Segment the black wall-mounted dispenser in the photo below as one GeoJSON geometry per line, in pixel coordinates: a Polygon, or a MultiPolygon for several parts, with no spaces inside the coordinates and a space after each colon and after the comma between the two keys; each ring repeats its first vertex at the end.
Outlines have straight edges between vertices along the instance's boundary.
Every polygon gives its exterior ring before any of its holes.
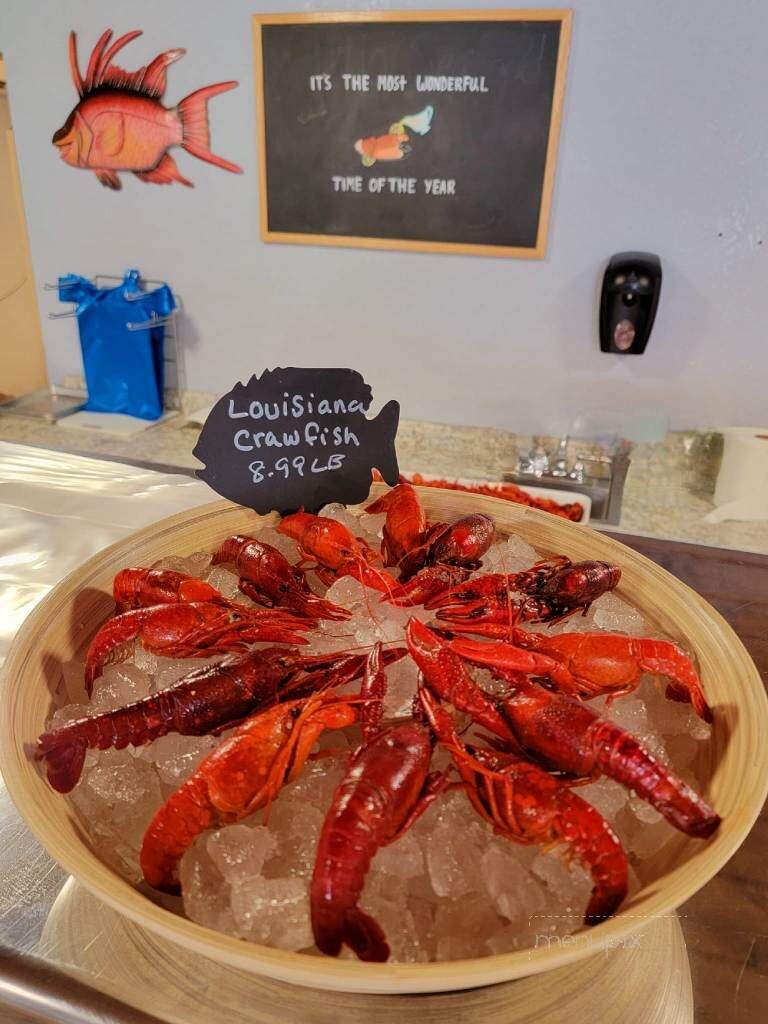
{"type": "Polygon", "coordinates": [[[660,259],[655,254],[639,252],[625,252],[612,255],[605,272],[601,295],[599,325],[601,351],[617,354],[642,354],[646,347],[654,321],[660,294],[662,275],[660,259]]]}

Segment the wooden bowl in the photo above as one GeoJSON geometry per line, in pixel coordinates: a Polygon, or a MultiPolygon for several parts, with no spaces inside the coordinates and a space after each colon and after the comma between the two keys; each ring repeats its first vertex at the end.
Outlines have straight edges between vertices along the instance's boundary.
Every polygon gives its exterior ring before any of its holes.
{"type": "Polygon", "coordinates": [[[99,898],[144,927],[217,961],[285,981],[327,989],[363,992],[430,992],[472,988],[547,971],[620,942],[653,918],[670,913],[713,877],[741,844],[760,811],[768,783],[768,704],[758,672],[735,633],[709,604],[659,566],[608,537],[541,512],[493,498],[420,487],[420,497],[432,520],[447,520],[478,510],[492,515],[501,533],[515,532],[544,553],[563,553],[575,560],[593,558],[614,562],[623,569],[619,591],[671,637],[684,638],[696,652],[706,695],[716,714],[713,735],[695,766],[701,792],[724,818],[717,835],[705,842],[680,835],[649,864],[653,875],[613,919],[559,942],[502,955],[430,964],[378,965],[287,952],[237,940],[201,926],[158,906],[99,860],[88,845],[67,800],[50,789],[28,757],[27,748],[44,729],[63,663],[71,659],[112,609],[111,582],[117,570],[128,565],[150,565],[161,557],[210,550],[231,533],[252,533],[275,521],[224,501],[174,515],[140,531],[97,554],[55,587],[23,623],[7,660],[0,718],[0,765],[11,796],[33,832],[54,858],[99,898]]]}

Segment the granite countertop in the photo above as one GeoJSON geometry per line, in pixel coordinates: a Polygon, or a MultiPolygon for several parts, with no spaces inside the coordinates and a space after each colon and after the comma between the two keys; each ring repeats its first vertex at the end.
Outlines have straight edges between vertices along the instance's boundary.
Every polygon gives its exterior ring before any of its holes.
{"type": "MultiPolygon", "coordinates": [[[[633,534],[653,536],[768,554],[768,521],[706,523],[703,518],[711,511],[716,462],[707,446],[700,444],[701,434],[672,432],[662,442],[635,444],[625,486],[620,523],[611,528],[633,534]]],[[[64,428],[17,415],[0,415],[0,441],[10,441],[157,467],[165,471],[191,472],[201,464],[191,455],[201,428],[187,422],[183,412],[133,435],[119,436],[86,429],[64,428]]],[[[396,444],[401,467],[438,475],[497,480],[514,467],[517,451],[517,435],[496,429],[454,426],[402,419],[396,444]]],[[[191,410],[205,403],[206,396],[185,395],[183,407],[191,410]]]]}

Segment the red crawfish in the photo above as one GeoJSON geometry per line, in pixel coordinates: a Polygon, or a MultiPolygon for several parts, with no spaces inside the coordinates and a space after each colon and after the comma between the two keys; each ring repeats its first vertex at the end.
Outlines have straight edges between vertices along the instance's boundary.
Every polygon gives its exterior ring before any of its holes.
{"type": "MultiPolygon", "coordinates": [[[[427,727],[411,720],[378,732],[378,720],[375,712],[364,721],[364,742],[353,757],[343,779],[335,791],[320,834],[310,892],[311,918],[316,945],[326,955],[337,956],[343,944],[347,944],[362,961],[386,962],[391,952],[379,923],[357,906],[370,864],[378,849],[398,840],[444,787],[446,780],[442,772],[428,773],[434,743],[427,727]]],[[[361,693],[367,698],[383,695],[385,685],[380,668],[378,649],[373,648],[361,693]]]]}
{"type": "Polygon", "coordinates": [[[406,636],[409,653],[429,685],[442,699],[470,716],[472,720],[506,742],[515,743],[514,735],[493,702],[472,680],[458,655],[428,627],[412,617],[406,626],[406,636]]]}
{"type": "Polygon", "coordinates": [[[516,737],[522,745],[560,770],[584,777],[607,776],[623,784],[649,803],[680,831],[698,838],[707,838],[718,828],[721,819],[709,805],[679,777],[655,758],[628,732],[610,721],[602,719],[590,708],[566,694],[553,693],[531,683],[523,683],[516,677],[509,695],[502,699],[500,706],[516,737]]]}
{"type": "Polygon", "coordinates": [[[474,578],[428,601],[425,607],[437,610],[438,619],[464,624],[485,623],[512,624],[523,621],[559,621],[581,610],[584,615],[596,599],[616,587],[622,574],[619,567],[600,561],[586,561],[574,563],[563,555],[538,562],[527,570],[512,574],[492,573],[474,578]]]}
{"type": "Polygon", "coordinates": [[[272,546],[249,536],[235,535],[225,540],[214,553],[212,559],[212,564],[232,563],[240,578],[240,591],[258,603],[269,606],[282,606],[315,619],[347,619],[350,614],[346,609],[316,596],[310,591],[303,570],[291,565],[282,553],[272,546]]]}
{"type": "Polygon", "coordinates": [[[169,892],[179,892],[177,865],[200,832],[239,821],[271,803],[278,795],[281,787],[299,774],[315,742],[324,730],[344,728],[357,722],[359,698],[318,694],[307,699],[280,704],[254,715],[241,724],[233,734],[203,760],[194,772],[158,810],[150,823],[143,839],[140,862],[145,879],[154,888],[169,892]]]}
{"type": "MultiPolygon", "coordinates": [[[[310,696],[313,692],[349,683],[365,671],[366,655],[341,652],[328,655],[305,656],[283,648],[270,648],[227,657],[217,664],[193,670],[171,686],[123,707],[70,722],[39,737],[35,757],[46,765],[49,784],[59,792],[68,792],[76,785],[81,775],[86,749],[122,749],[128,745],[139,747],[169,733],[185,735],[204,735],[231,727],[247,716],[289,697],[310,696]]],[[[406,653],[403,648],[384,651],[383,664],[390,664],[406,653]]]]}
{"type": "Polygon", "coordinates": [[[278,532],[290,537],[298,543],[303,560],[315,563],[318,576],[328,585],[341,576],[352,576],[365,585],[387,594],[396,587],[394,579],[371,563],[381,560],[381,556],[370,548],[364,540],[357,538],[341,523],[333,519],[304,512],[297,512],[284,517],[277,526],[278,532]]]}
{"type": "Polygon", "coordinates": [[[219,663],[193,670],[172,686],[126,706],[72,722],[40,736],[37,742],[36,759],[45,762],[50,785],[58,792],[68,792],[77,784],[82,770],[86,750],[143,746],[171,732],[187,735],[203,735],[240,719],[259,708],[276,702],[279,685],[297,668],[298,655],[277,647],[226,658],[219,663]]]}
{"type": "Polygon", "coordinates": [[[451,524],[437,524],[431,528],[425,542],[400,561],[401,574],[400,578],[404,583],[425,566],[442,565],[458,566],[467,569],[480,569],[482,557],[492,544],[495,534],[495,527],[492,519],[480,513],[473,513],[462,518],[451,524]]]}
{"type": "MultiPolygon", "coordinates": [[[[414,564],[426,560],[431,540],[446,532],[445,524],[430,526],[416,491],[408,482],[402,482],[366,508],[366,512],[373,514],[386,512],[387,516],[383,529],[382,551],[386,565],[404,564],[410,558],[414,564]]],[[[444,561],[421,569],[406,582],[401,582],[394,587],[387,581],[383,600],[399,607],[410,607],[422,604],[467,579],[472,569],[444,561]]]]}
{"type": "Polygon", "coordinates": [[[120,570],[113,579],[113,596],[119,613],[132,609],[170,603],[210,602],[225,605],[230,604],[217,589],[208,583],[194,577],[173,570],[133,567],[120,570]]]}
{"type": "MultiPolygon", "coordinates": [[[[386,565],[397,565],[410,558],[425,561],[432,540],[445,533],[448,528],[443,523],[430,527],[417,493],[408,482],[402,482],[366,508],[367,512],[372,514],[386,512],[387,516],[383,529],[382,551],[386,565]]],[[[384,600],[400,607],[408,607],[420,604],[467,579],[471,570],[444,560],[421,569],[407,582],[394,587],[388,582],[384,600]]],[[[472,550],[467,552],[473,560],[477,553],[472,550]]]]}
{"type": "Polygon", "coordinates": [[[427,517],[416,491],[409,483],[401,481],[398,485],[367,506],[365,511],[370,514],[386,513],[386,520],[383,529],[382,553],[385,558],[385,565],[397,565],[405,556],[424,543],[428,532],[427,517]]]}
{"type": "Polygon", "coordinates": [[[439,741],[447,748],[463,782],[466,794],[477,812],[493,826],[496,833],[516,843],[548,847],[561,843],[567,844],[569,856],[579,861],[592,875],[594,886],[585,916],[585,924],[594,925],[614,914],[627,894],[628,872],[626,856],[615,833],[598,811],[562,783],[535,765],[513,754],[502,751],[462,746],[450,715],[438,705],[426,689],[421,687],[420,698],[439,741]]]}
{"type": "Polygon", "coordinates": [[[130,643],[138,639],[148,652],[169,657],[204,657],[213,653],[243,650],[250,644],[260,642],[303,644],[308,643],[299,631],[311,629],[311,621],[282,612],[271,612],[203,602],[194,602],[187,604],[167,604],[129,610],[110,619],[100,628],[90,643],[86,656],[85,683],[87,691],[91,695],[94,680],[99,677],[105,665],[124,660],[131,652],[130,643]]]}
{"type": "MultiPolygon", "coordinates": [[[[718,827],[721,818],[682,779],[655,759],[631,734],[609,721],[604,720],[580,701],[563,693],[553,693],[528,681],[519,671],[491,666],[493,671],[509,683],[509,693],[499,701],[491,700],[469,676],[459,657],[464,654],[462,642],[448,645],[417,620],[411,619],[407,631],[409,650],[422,671],[427,684],[439,697],[465,712],[518,752],[524,750],[554,769],[581,777],[606,775],[623,784],[652,805],[674,826],[692,836],[706,838],[718,827]]],[[[473,653],[472,660],[481,661],[473,653]]]]}
{"type": "Polygon", "coordinates": [[[705,698],[697,672],[692,662],[679,647],[672,642],[650,638],[639,638],[617,633],[564,633],[554,637],[513,628],[513,643],[484,643],[461,638],[452,642],[453,649],[462,656],[490,667],[494,666],[549,676],[561,690],[585,698],[607,695],[612,699],[636,690],[643,673],[661,674],[669,679],[665,694],[669,699],[691,703],[696,713],[705,721],[711,723],[713,716],[705,698]],[[540,658],[538,670],[526,668],[532,653],[540,658]]]}

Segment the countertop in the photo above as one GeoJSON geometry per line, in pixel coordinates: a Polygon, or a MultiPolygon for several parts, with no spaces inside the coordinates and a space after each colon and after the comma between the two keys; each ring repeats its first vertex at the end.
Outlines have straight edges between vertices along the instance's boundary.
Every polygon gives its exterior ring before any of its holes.
{"type": "MultiPolygon", "coordinates": [[[[768,554],[768,521],[707,523],[703,519],[713,509],[712,496],[716,461],[694,433],[672,432],[658,443],[640,443],[634,446],[625,488],[619,530],[641,536],[654,536],[725,548],[768,554]]],[[[0,415],[0,439],[57,450],[115,460],[168,472],[192,473],[201,464],[191,455],[201,428],[187,423],[183,412],[133,435],[122,437],[91,430],[66,428],[15,415],[0,415]]],[[[455,426],[402,419],[396,440],[400,467],[432,474],[496,480],[514,467],[517,453],[517,435],[492,428],[455,426]]],[[[190,392],[184,399],[184,408],[190,410],[211,401],[213,397],[190,392]]]]}
{"type": "MultiPolygon", "coordinates": [[[[766,804],[745,842],[715,878],[683,905],[678,911],[691,965],[696,1024],[743,1024],[765,1018],[768,1007],[768,934],[765,899],[768,894],[768,808],[766,804]]],[[[688,584],[714,606],[732,626],[748,650],[768,689],[768,560],[767,556],[612,533],[613,537],[651,559],[688,584]]]]}

